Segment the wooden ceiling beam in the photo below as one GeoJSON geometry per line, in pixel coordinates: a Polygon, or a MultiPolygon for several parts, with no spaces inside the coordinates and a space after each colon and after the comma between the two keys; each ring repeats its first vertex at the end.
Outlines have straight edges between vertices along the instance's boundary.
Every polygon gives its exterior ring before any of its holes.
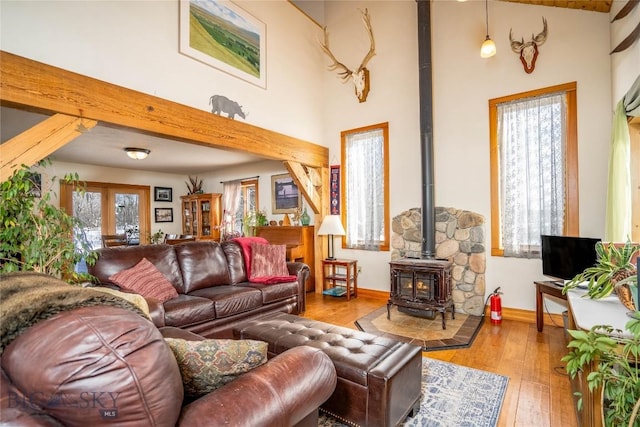
{"type": "Polygon", "coordinates": [[[220,149],[245,152],[268,159],[285,161],[289,160],[314,167],[328,167],[328,148],[289,136],[156,97],[38,62],[0,50],[0,100],[3,104],[53,113],[59,113],[96,120],[106,124],[112,124],[142,131],[158,136],[220,149]]]}
{"type": "Polygon", "coordinates": [[[613,0],[501,0],[503,1],[536,5],[557,7],[593,11],[607,13],[609,13],[611,6],[613,0]]]}
{"type": "Polygon", "coordinates": [[[5,181],[22,165],[31,166],[50,155],[58,149],[95,126],[98,121],[61,114],[55,114],[27,130],[0,145],[0,182],[5,181]]]}
{"type": "Polygon", "coordinates": [[[320,173],[314,169],[306,167],[301,164],[296,162],[289,161],[284,163],[297,186],[304,196],[313,212],[313,213],[317,214],[321,212],[321,204],[322,200],[321,193],[321,182],[318,184],[320,173]]]}

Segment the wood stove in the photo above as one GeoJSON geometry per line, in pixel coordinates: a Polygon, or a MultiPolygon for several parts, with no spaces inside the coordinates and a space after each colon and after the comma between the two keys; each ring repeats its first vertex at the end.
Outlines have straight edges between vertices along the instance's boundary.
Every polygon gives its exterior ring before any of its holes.
{"type": "Polygon", "coordinates": [[[452,262],[445,260],[400,258],[390,263],[390,295],[387,305],[387,318],[390,319],[391,305],[396,305],[400,311],[423,317],[430,312],[439,311],[442,317],[442,328],[446,329],[445,315],[448,308],[455,319],[455,308],[452,298],[452,283],[451,278],[452,262]]]}

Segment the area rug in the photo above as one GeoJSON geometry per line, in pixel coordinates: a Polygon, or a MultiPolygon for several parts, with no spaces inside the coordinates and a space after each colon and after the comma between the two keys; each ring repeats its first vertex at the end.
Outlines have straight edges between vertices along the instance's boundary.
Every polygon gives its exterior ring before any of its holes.
{"type": "Polygon", "coordinates": [[[387,310],[386,306],[372,312],[355,322],[356,327],[362,331],[395,339],[404,342],[420,345],[424,351],[429,351],[470,347],[485,319],[481,316],[476,316],[459,313],[455,313],[455,319],[451,319],[451,312],[446,312],[446,329],[442,329],[442,318],[440,313],[436,313],[435,318],[417,317],[398,311],[397,306],[391,307],[391,319],[387,320],[387,310]]]}
{"type": "MultiPolygon", "coordinates": [[[[419,413],[415,416],[406,419],[401,425],[406,426],[440,427],[462,426],[477,427],[491,427],[497,425],[508,382],[508,377],[433,359],[423,357],[422,372],[422,394],[419,413]]],[[[339,427],[346,426],[334,418],[325,414],[321,413],[318,425],[322,427],[339,427]]]]}

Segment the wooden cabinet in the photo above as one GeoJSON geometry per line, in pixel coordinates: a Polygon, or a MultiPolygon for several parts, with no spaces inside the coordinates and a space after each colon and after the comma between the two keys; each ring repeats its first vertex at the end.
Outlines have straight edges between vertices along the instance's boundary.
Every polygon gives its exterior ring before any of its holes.
{"type": "Polygon", "coordinates": [[[221,194],[217,193],[209,193],[207,194],[197,194],[181,196],[182,204],[182,233],[186,235],[191,235],[195,236],[196,240],[219,240],[220,234],[219,226],[221,221],[221,194]]]}
{"type": "Polygon", "coordinates": [[[310,277],[306,284],[306,292],[313,292],[315,289],[315,267],[314,226],[258,226],[256,229],[256,236],[263,237],[272,244],[285,244],[287,247],[287,261],[293,261],[302,262],[308,265],[310,270],[310,277]]]}

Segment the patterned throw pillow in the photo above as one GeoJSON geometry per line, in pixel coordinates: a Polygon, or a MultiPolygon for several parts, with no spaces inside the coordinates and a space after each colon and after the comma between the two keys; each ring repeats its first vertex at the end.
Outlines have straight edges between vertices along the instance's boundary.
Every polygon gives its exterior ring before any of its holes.
{"type": "Polygon", "coordinates": [[[280,277],[289,275],[286,259],[286,245],[275,245],[255,243],[251,242],[251,271],[249,280],[267,277],[280,277]]]}
{"type": "Polygon", "coordinates": [[[121,287],[132,291],[145,297],[151,297],[164,302],[170,299],[178,297],[178,293],[173,286],[159,270],[149,261],[144,257],[140,262],[133,267],[119,272],[109,277],[109,280],[121,287]]]}
{"type": "Polygon", "coordinates": [[[200,341],[191,341],[174,338],[164,338],[173,352],[178,363],[182,377],[185,393],[188,397],[198,397],[209,393],[230,382],[239,376],[267,362],[267,353],[268,343],[254,340],[212,339],[208,339],[200,341]]]}

